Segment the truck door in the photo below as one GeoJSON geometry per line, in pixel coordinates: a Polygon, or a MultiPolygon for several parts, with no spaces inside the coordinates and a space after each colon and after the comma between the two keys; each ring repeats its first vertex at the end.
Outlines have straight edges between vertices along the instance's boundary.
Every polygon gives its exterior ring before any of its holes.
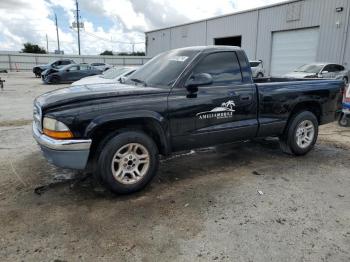
{"type": "MultiPolygon", "coordinates": [[[[211,74],[213,81],[210,85],[198,86],[198,92],[193,96],[188,96],[188,92],[185,87],[182,87],[182,104],[187,111],[183,111],[182,119],[183,123],[188,122],[188,127],[192,126],[193,130],[184,130],[188,133],[184,134],[173,132],[179,122],[175,119],[170,118],[171,126],[171,130],[173,135],[173,144],[184,148],[208,146],[223,143],[252,138],[256,135],[258,124],[257,120],[256,95],[255,85],[251,81],[248,83],[244,83],[236,52],[232,51],[223,51],[209,54],[203,57],[193,69],[188,76],[189,79],[194,76],[203,73],[211,74]]],[[[172,110],[172,96],[176,97],[180,99],[179,93],[170,94],[169,105],[170,113],[172,110]]],[[[186,126],[181,127],[186,129],[186,126]]]]}

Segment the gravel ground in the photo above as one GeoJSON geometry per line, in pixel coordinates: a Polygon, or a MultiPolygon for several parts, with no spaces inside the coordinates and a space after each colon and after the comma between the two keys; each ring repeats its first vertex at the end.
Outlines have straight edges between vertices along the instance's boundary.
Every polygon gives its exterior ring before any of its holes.
{"type": "Polygon", "coordinates": [[[90,176],[56,168],[46,162],[32,138],[30,124],[34,97],[48,90],[64,87],[43,85],[29,73],[13,73],[0,76],[6,79],[5,88],[0,95],[0,261],[256,261],[350,261],[350,129],[338,127],[336,123],[321,127],[321,134],[315,150],[305,157],[291,157],[280,152],[277,140],[272,139],[251,143],[228,145],[176,155],[162,161],[159,173],[147,189],[131,196],[114,196],[97,186],[90,176]]]}

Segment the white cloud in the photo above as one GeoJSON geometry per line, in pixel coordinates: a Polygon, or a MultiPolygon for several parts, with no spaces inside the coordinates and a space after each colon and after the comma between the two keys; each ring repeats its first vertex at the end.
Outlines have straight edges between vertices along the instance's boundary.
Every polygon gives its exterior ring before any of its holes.
{"type": "MultiPolygon", "coordinates": [[[[236,11],[274,3],[282,0],[218,0],[214,1],[192,0],[119,0],[80,0],[80,7],[85,25],[85,30],[81,33],[82,54],[96,54],[107,49],[117,51],[131,51],[131,46],[119,42],[144,42],[144,31],[160,28],[229,13],[236,11]],[[107,29],[94,20],[87,19],[84,14],[89,17],[100,17],[111,22],[107,29]]],[[[29,1],[21,0],[0,1],[0,50],[20,50],[24,42],[34,42],[46,48],[46,34],[48,35],[50,52],[56,49],[56,32],[52,14],[54,8],[63,8],[65,18],[71,24],[74,20],[75,0],[35,0],[29,1]]],[[[61,48],[67,53],[77,53],[76,34],[72,29],[61,27],[60,32],[61,48]]],[[[136,50],[143,50],[145,45],[136,45],[136,50]]]]}

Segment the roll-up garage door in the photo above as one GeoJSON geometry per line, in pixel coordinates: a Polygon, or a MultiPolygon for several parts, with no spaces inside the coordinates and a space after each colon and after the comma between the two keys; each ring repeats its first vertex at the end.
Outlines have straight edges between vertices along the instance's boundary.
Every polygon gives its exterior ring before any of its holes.
{"type": "Polygon", "coordinates": [[[316,58],[318,46],[319,36],[319,28],[309,28],[307,29],[302,29],[278,32],[274,32],[272,36],[272,46],[271,69],[271,76],[277,76],[282,75],[291,71],[304,64],[316,62],[316,58]]]}

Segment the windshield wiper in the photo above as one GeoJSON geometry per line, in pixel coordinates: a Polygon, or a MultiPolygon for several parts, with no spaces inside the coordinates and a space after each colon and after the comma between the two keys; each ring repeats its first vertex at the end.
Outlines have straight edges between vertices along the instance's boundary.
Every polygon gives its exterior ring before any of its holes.
{"type": "Polygon", "coordinates": [[[142,84],[146,87],[147,87],[147,83],[145,81],[135,78],[131,78],[130,80],[134,82],[142,84]]]}

